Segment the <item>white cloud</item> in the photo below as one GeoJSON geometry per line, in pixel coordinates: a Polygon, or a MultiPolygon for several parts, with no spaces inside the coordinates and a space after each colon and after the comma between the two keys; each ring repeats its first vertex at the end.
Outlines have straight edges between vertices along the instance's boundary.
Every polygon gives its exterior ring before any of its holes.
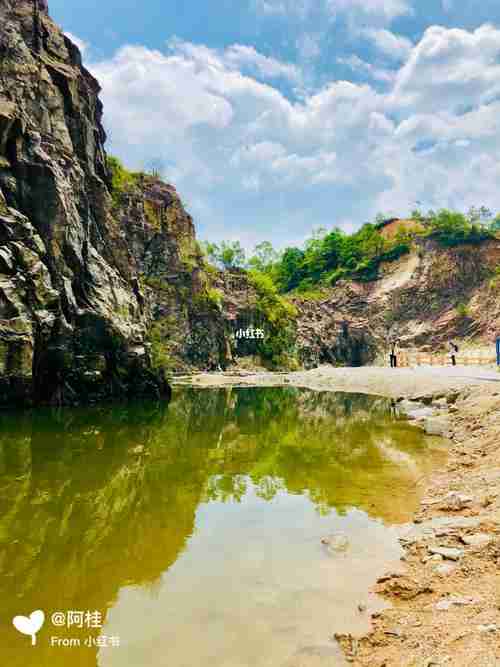
{"type": "Polygon", "coordinates": [[[393,81],[395,77],[395,73],[386,69],[379,68],[355,55],[352,55],[347,57],[340,57],[335,61],[339,64],[347,66],[353,71],[370,77],[376,80],[388,82],[393,81]]]}
{"type": "Polygon", "coordinates": [[[394,97],[403,105],[412,110],[438,111],[444,109],[455,112],[467,107],[490,103],[500,95],[500,31],[491,25],[484,25],[473,32],[457,29],[447,29],[443,27],[430,27],[413,50],[407,62],[398,73],[394,90],[394,97]]]}
{"type": "MultiPolygon", "coordinates": [[[[176,41],[167,54],[137,46],[122,48],[113,59],[92,66],[103,87],[106,125],[111,129],[112,149],[133,167],[140,167],[152,157],[161,157],[167,166],[166,174],[185,197],[204,236],[243,238],[247,244],[270,236],[279,244],[302,238],[313,227],[370,219],[379,209],[407,214],[419,199],[428,207],[451,206],[466,208],[476,203],[500,210],[500,30],[487,25],[473,32],[433,27],[426,32],[381,92],[370,85],[337,80],[298,101],[292,101],[270,82],[275,76],[295,77],[287,65],[240,45],[218,52],[207,47],[176,41]]],[[[365,69],[370,78],[377,76],[377,67],[353,57],[344,64],[365,69]]]]}
{"type": "Polygon", "coordinates": [[[227,49],[222,56],[225,64],[240,68],[247,66],[259,73],[266,79],[279,78],[283,78],[297,83],[301,81],[302,76],[299,68],[293,64],[283,63],[271,57],[265,56],[257,52],[254,47],[235,44],[227,49]]]}
{"type": "Polygon", "coordinates": [[[396,61],[405,60],[411,52],[413,45],[411,41],[405,37],[396,34],[386,29],[375,29],[365,29],[361,31],[362,35],[374,43],[378,50],[382,52],[386,56],[396,61]]]}
{"type": "Polygon", "coordinates": [[[414,13],[410,4],[407,0],[327,0],[327,4],[330,11],[334,15],[341,12],[350,14],[363,15],[369,17],[377,17],[389,22],[398,17],[414,13]]]}
{"type": "Polygon", "coordinates": [[[312,14],[323,14],[333,19],[340,15],[353,19],[358,17],[389,23],[395,18],[414,13],[409,0],[254,0],[254,7],[259,14],[266,16],[297,16],[303,20],[312,14]]]}
{"type": "Polygon", "coordinates": [[[89,46],[88,42],[87,42],[68,31],[64,33],[79,49],[81,52],[83,56],[87,50],[89,46]]]}

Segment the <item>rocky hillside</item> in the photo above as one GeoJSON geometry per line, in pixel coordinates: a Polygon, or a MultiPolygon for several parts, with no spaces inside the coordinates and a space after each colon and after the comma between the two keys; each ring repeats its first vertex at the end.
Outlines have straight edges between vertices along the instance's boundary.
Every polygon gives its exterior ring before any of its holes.
{"type": "Polygon", "coordinates": [[[383,264],[380,279],[369,282],[344,281],[320,293],[316,300],[295,298],[301,314],[298,321],[298,349],[303,362],[308,368],[323,363],[349,363],[355,365],[370,363],[388,351],[389,339],[398,338],[402,348],[434,352],[444,349],[448,341],[454,339],[462,345],[486,346],[493,355],[495,338],[500,334],[500,240],[485,241],[478,245],[464,245],[446,249],[436,242],[422,238],[416,240],[412,252],[397,261],[383,264]]]}

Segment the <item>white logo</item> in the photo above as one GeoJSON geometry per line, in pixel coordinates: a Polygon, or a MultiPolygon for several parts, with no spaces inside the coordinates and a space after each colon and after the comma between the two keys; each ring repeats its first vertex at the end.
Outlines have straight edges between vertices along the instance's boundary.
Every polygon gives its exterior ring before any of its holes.
{"type": "Polygon", "coordinates": [[[36,635],[43,626],[45,619],[44,611],[38,610],[31,613],[29,617],[23,616],[16,616],[13,620],[13,625],[20,633],[31,636],[32,642],[32,646],[36,646],[36,635]]]}

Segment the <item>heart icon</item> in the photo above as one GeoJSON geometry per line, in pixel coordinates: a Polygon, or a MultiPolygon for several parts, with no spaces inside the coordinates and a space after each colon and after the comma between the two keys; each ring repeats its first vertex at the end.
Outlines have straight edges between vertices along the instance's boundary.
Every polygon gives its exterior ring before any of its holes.
{"type": "Polygon", "coordinates": [[[13,620],[13,625],[20,633],[31,636],[32,640],[32,645],[36,646],[36,635],[43,626],[45,619],[44,611],[38,610],[31,613],[29,617],[23,616],[16,616],[13,620]]]}

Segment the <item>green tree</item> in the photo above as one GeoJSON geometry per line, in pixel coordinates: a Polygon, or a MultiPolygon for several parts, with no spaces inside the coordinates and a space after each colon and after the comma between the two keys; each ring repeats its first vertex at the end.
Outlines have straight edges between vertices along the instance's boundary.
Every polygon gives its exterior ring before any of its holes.
{"type": "Polygon", "coordinates": [[[218,258],[221,265],[226,269],[241,267],[245,264],[245,252],[239,241],[222,241],[219,247],[219,254],[218,258]]]}
{"type": "Polygon", "coordinates": [[[302,279],[305,277],[305,271],[303,266],[304,256],[304,252],[298,248],[290,247],[285,249],[280,265],[278,275],[279,284],[282,290],[287,292],[297,288],[302,279]]]}
{"type": "Polygon", "coordinates": [[[280,260],[280,253],[275,250],[271,242],[267,241],[264,241],[255,246],[252,256],[248,261],[249,268],[266,273],[270,271],[275,264],[280,260]]]}

